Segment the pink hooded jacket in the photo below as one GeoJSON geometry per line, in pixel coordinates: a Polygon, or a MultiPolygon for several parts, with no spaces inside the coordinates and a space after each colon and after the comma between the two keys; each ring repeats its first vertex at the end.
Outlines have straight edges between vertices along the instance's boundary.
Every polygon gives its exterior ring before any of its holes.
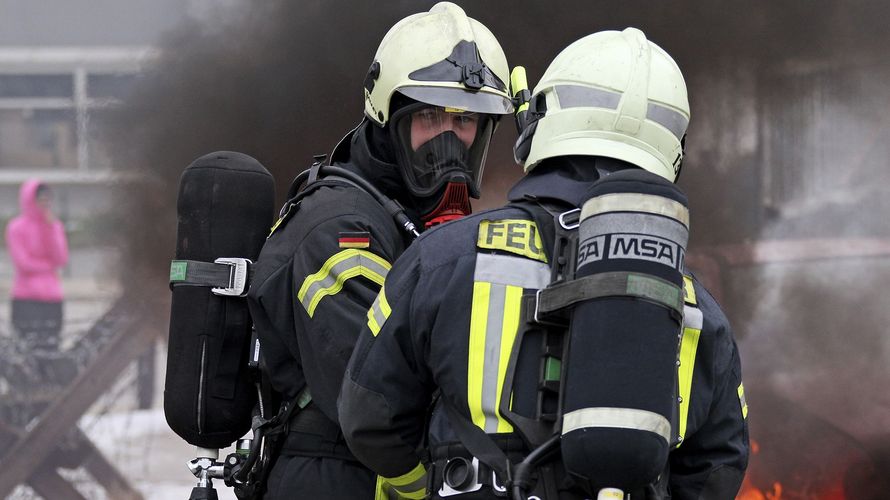
{"type": "Polygon", "coordinates": [[[6,243],[14,266],[15,276],[11,294],[13,299],[34,300],[48,302],[61,302],[63,298],[61,285],[57,270],[68,262],[68,248],[63,226],[59,220],[49,222],[36,202],[36,192],[40,182],[35,179],[24,182],[20,190],[20,200],[21,214],[11,220],[6,229],[6,243]]]}

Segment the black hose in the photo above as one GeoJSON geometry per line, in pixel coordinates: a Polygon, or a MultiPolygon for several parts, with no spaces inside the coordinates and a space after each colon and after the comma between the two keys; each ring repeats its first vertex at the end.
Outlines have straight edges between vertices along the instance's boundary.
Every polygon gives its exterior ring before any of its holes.
{"type": "MultiPolygon", "coordinates": [[[[394,219],[399,226],[413,238],[419,237],[419,233],[415,225],[405,213],[404,209],[397,201],[390,199],[368,181],[359,175],[345,168],[328,165],[317,167],[320,174],[339,176],[353,183],[368,193],[380,203],[394,219]]],[[[299,192],[299,186],[309,178],[311,169],[307,169],[299,174],[292,183],[288,197],[289,202],[285,204],[284,212],[289,203],[299,192]]]]}
{"type": "Polygon", "coordinates": [[[538,461],[559,445],[561,436],[556,434],[534,450],[521,462],[515,466],[511,486],[512,494],[514,500],[526,500],[525,494],[523,490],[529,480],[532,471],[538,461]]]}
{"type": "Polygon", "coordinates": [[[232,476],[235,481],[241,483],[247,482],[248,476],[261,453],[264,436],[264,430],[261,428],[257,428],[254,434],[250,450],[239,470],[235,472],[232,476]]]}

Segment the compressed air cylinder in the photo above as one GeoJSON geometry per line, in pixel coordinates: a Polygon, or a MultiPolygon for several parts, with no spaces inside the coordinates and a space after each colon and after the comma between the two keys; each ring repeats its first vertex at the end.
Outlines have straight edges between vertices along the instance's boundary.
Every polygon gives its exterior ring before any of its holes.
{"type": "MultiPolygon", "coordinates": [[[[171,270],[172,297],[164,403],[165,416],[171,429],[190,444],[203,448],[225,448],[249,430],[257,395],[248,370],[251,324],[245,297],[215,295],[209,287],[174,280],[171,270]]],[[[219,258],[242,258],[254,260],[258,257],[274,217],[274,181],[268,171],[254,158],[240,153],[222,151],[200,157],[187,167],[181,176],[177,204],[178,225],[175,257],[177,261],[195,261],[212,263],[219,258]]]]}
{"type": "Polygon", "coordinates": [[[664,469],[677,423],[677,360],[683,308],[682,265],[688,238],[688,204],[685,195],[673,184],[646,171],[634,169],[613,173],[593,184],[581,212],[576,280],[584,282],[585,299],[576,303],[570,314],[569,347],[564,376],[562,455],[567,470],[593,492],[605,486],[633,490],[654,482],[664,469]]]}

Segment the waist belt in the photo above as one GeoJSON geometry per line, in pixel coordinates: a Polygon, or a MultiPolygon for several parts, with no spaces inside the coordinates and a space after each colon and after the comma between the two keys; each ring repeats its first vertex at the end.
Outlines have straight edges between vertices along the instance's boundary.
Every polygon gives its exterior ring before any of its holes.
{"type": "MultiPolygon", "coordinates": [[[[505,478],[501,477],[490,467],[477,458],[459,441],[435,446],[430,450],[433,498],[445,498],[455,496],[467,498],[475,498],[480,495],[484,498],[509,496],[505,478]]],[[[522,439],[514,435],[490,436],[495,444],[512,460],[520,460],[530,452],[522,439]]]]}
{"type": "MultiPolygon", "coordinates": [[[[529,450],[522,439],[518,436],[513,434],[504,434],[502,435],[490,435],[492,441],[503,451],[507,454],[523,457],[529,453],[529,450]]],[[[473,455],[460,441],[444,443],[432,447],[430,453],[430,458],[434,461],[438,459],[445,459],[457,456],[470,457],[473,455]]]]}
{"type": "Polygon", "coordinates": [[[358,461],[349,450],[339,426],[322,413],[315,404],[310,404],[292,418],[288,425],[288,433],[282,445],[281,454],[285,456],[291,456],[296,455],[305,456],[334,458],[352,461],[358,461]]]}

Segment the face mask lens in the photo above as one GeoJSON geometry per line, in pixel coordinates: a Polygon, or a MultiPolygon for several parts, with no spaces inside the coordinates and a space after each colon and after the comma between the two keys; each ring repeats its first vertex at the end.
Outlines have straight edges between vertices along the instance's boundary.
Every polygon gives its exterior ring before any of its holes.
{"type": "Polygon", "coordinates": [[[415,195],[426,196],[433,193],[449,182],[462,182],[468,184],[472,195],[477,198],[482,165],[494,124],[490,115],[464,112],[454,109],[430,106],[421,104],[401,111],[394,120],[397,133],[399,161],[409,187],[415,195]]]}

